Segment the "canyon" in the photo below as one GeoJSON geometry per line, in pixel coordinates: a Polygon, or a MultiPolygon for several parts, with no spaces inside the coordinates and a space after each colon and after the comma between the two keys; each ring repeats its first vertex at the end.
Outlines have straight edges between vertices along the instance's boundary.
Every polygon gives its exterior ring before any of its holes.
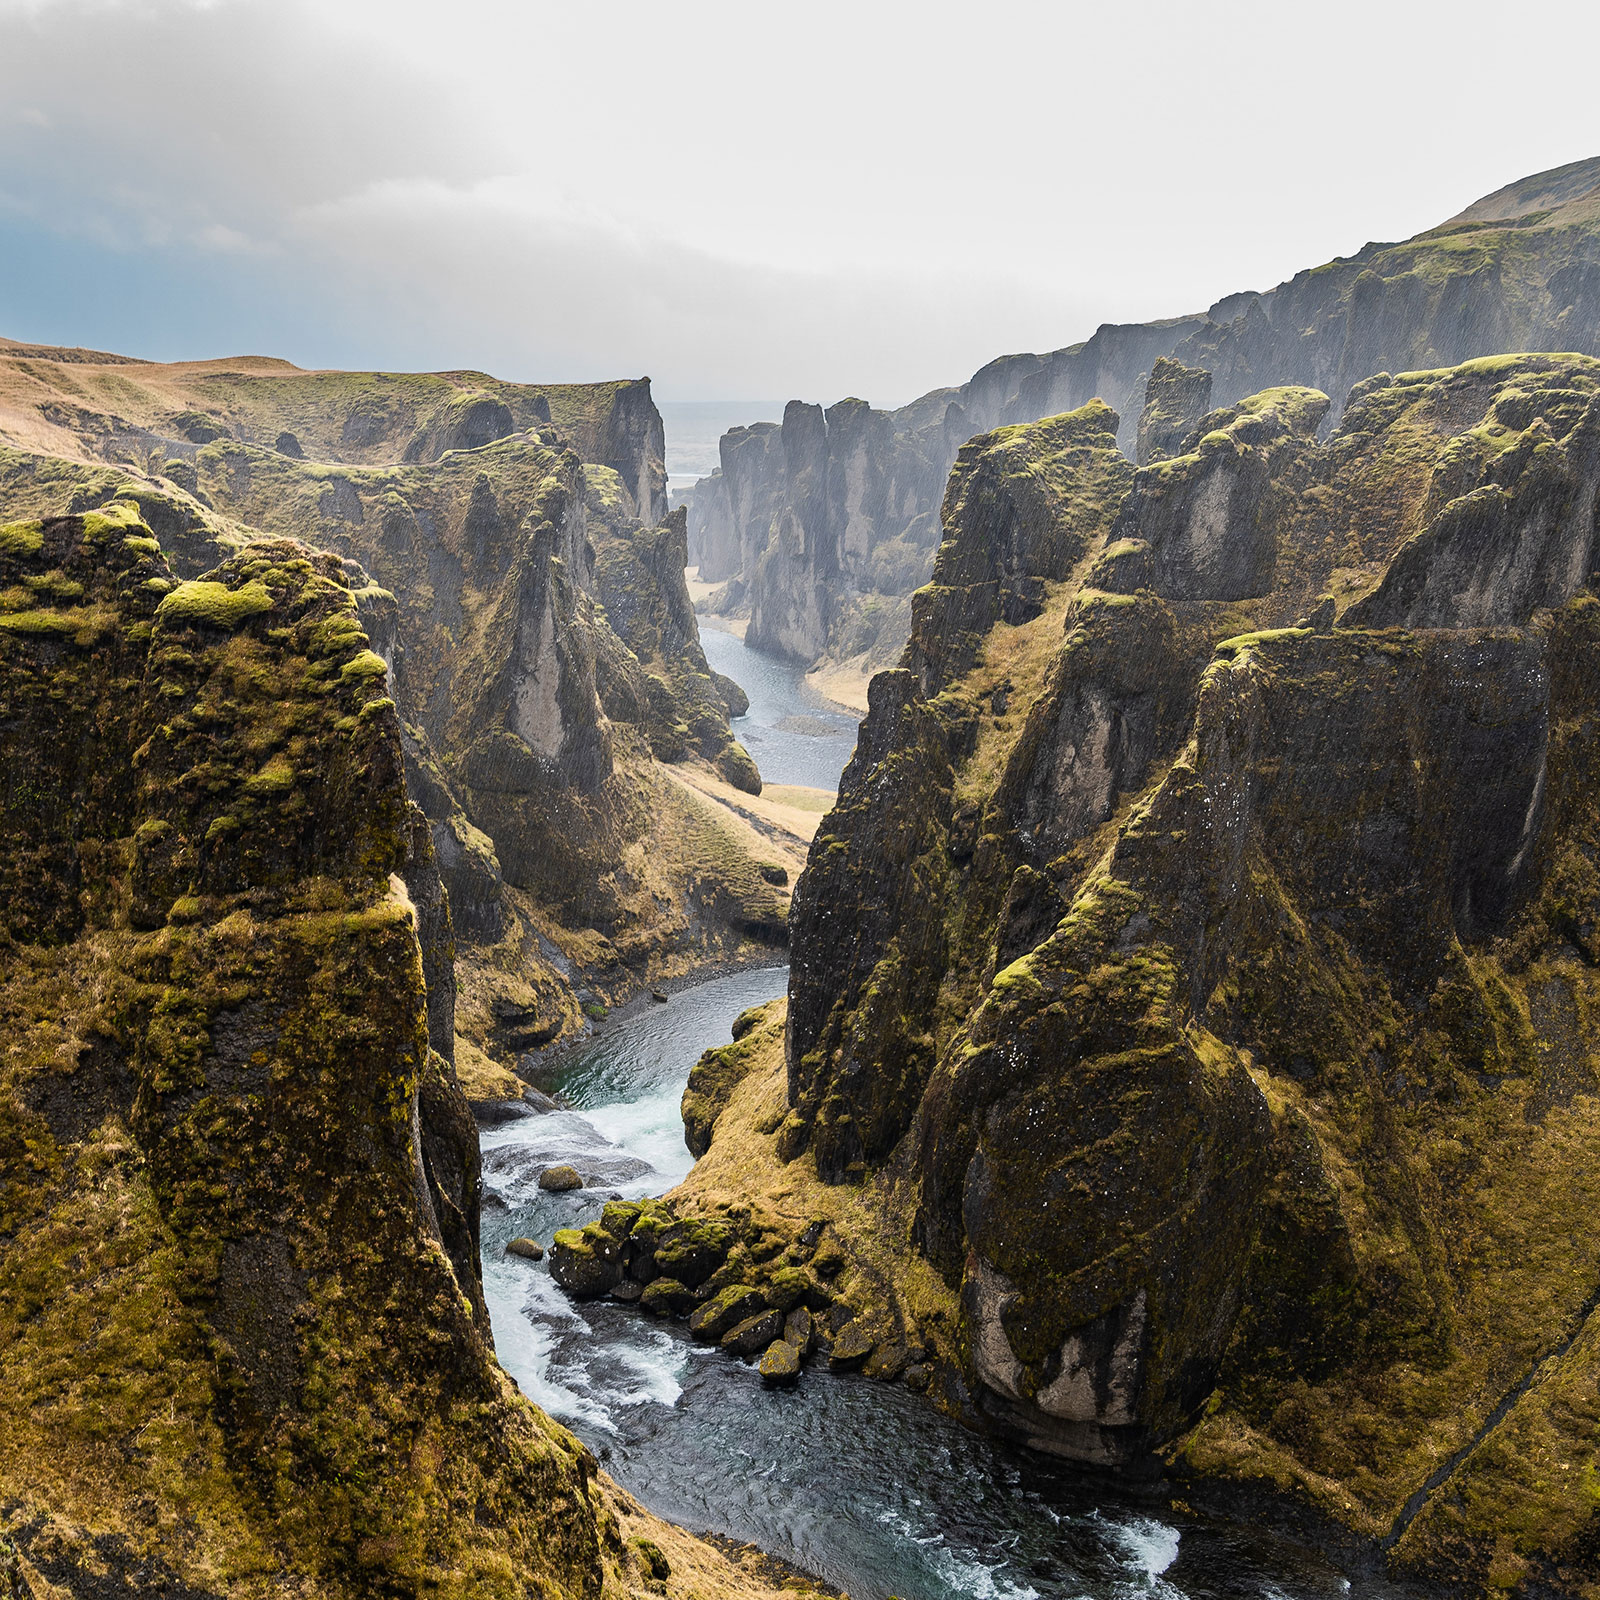
{"type": "MultiPolygon", "coordinates": [[[[870,1433],[877,1478],[940,1470],[1043,1501],[992,1526],[1058,1560],[1042,1524],[1074,1518],[1096,1595],[1156,1587],[1166,1566],[1106,1552],[1270,1528],[1298,1554],[1195,1580],[1207,1592],[1392,1593],[1600,1596],[1600,1063],[1593,1046],[1600,950],[1600,243],[1600,160],[1513,183],[1441,225],[1173,321],[1103,329],[1080,347],[1002,360],[893,414],[850,400],[726,434],[720,472],[672,507],[650,381],[513,385],[480,373],[310,372],[263,356],[168,364],[0,341],[0,1003],[0,1595],[746,1596],[1000,1582],[981,1528],[944,1577],[851,1535],[851,1429],[870,1433]],[[636,1377],[669,1356],[697,1407],[628,1431],[551,1377],[560,1322],[636,1377]],[[817,665],[870,676],[860,728],[804,684],[817,665]],[[692,1533],[719,1498],[747,1501],[731,1540],[692,1533]],[[707,1454],[682,1481],[669,1443],[676,1419],[707,1454]],[[745,1483],[737,1453],[755,1439],[773,1458],[745,1483]],[[781,1459],[809,1404],[827,1421],[781,1459]]],[[[879,1484],[871,1502],[902,1544],[940,1540],[879,1484]]]]}
{"type": "Polygon", "coordinates": [[[885,1377],[919,1363],[948,1408],[1040,1451],[1123,1471],[1155,1460],[1195,1503],[1247,1505],[1275,1496],[1383,1551],[1392,1574],[1490,1587],[1592,1593],[1600,1236],[1591,1225],[1598,1079],[1592,1050],[1595,652],[1600,361],[1526,354],[1365,381],[1321,443],[1326,395],[1282,386],[1203,415],[1173,457],[1135,469],[1104,403],[977,437],[957,457],[933,582],[918,592],[904,664],[873,679],[869,714],[795,896],[787,1009],[695,1069],[684,1108],[703,1158],[679,1192],[679,1217],[747,1214],[724,1277],[778,1304],[831,1252],[822,1298],[885,1377]]]}
{"type": "Polygon", "coordinates": [[[957,387],[936,390],[890,412],[849,397],[828,408],[793,400],[780,424],[756,423],[724,434],[719,468],[687,491],[690,558],[701,578],[723,586],[705,607],[748,619],[750,643],[859,681],[895,661],[911,629],[910,594],[928,580],[941,537],[940,509],[947,476],[966,440],[996,427],[1064,413],[1100,397],[1118,414],[1118,447],[1135,458],[1151,373],[1166,359],[1210,377],[1198,413],[1278,384],[1305,384],[1330,396],[1327,425],[1336,424],[1348,390],[1376,372],[1432,369],[1511,350],[1600,353],[1600,265],[1594,234],[1600,209],[1600,160],[1586,160],[1508,185],[1421,234],[1399,243],[1369,243],[1353,254],[1298,273],[1272,290],[1231,293],[1202,312],[1147,323],[1102,325],[1088,340],[1049,353],[1000,356],[957,387]]]}

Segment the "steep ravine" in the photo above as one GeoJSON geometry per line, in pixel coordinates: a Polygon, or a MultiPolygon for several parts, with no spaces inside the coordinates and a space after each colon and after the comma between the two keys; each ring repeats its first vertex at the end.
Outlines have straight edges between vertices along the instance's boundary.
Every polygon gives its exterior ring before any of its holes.
{"type": "Polygon", "coordinates": [[[39,349],[15,356],[0,345],[0,506],[6,516],[46,515],[120,500],[139,507],[181,577],[193,579],[263,535],[296,538],[340,556],[401,719],[409,790],[427,815],[456,925],[460,1070],[477,1098],[517,1092],[511,1068],[520,1052],[582,1030],[585,1005],[602,1005],[673,972],[781,943],[790,882],[803,862],[803,837],[762,833],[744,814],[761,778],[728,724],[739,691],[708,668],[684,580],[684,517],[665,515],[663,433],[646,381],[548,386],[505,384],[485,375],[310,372],[265,357],[166,366],[39,349]]]}
{"type": "Polygon", "coordinates": [[[1385,1555],[1393,1573],[1484,1588],[1591,1597],[1600,1583],[1594,1286],[1600,1281],[1600,1061],[1593,1052],[1595,872],[1600,365],[1588,357],[1519,355],[1365,382],[1325,437],[1326,395],[1282,386],[1200,417],[1165,459],[1134,469],[1104,405],[980,436],[962,449],[945,501],[944,541],[901,666],[874,680],[869,716],[795,894],[788,1006],[696,1066],[689,1097],[700,1162],[676,1196],[677,1217],[722,1218],[729,1242],[708,1287],[752,1306],[805,1296],[868,1373],[919,1375],[957,1415],[1057,1456],[1123,1472],[1161,1467],[1191,1503],[1275,1505],[1385,1555]]]}
{"type": "Polygon", "coordinates": [[[792,1392],[764,1388],[754,1367],[688,1338],[682,1328],[608,1299],[572,1301],[550,1281],[548,1266],[503,1253],[507,1241],[589,1223],[610,1200],[659,1194],[683,1178],[691,1167],[678,1106],[690,1066],[703,1048],[721,1044],[739,1013],[783,992],[788,973],[778,967],[715,979],[607,1026],[596,1041],[539,1077],[570,1109],[524,1115],[483,1130],[485,1286],[500,1358],[530,1397],[577,1432],[616,1479],[659,1515],[773,1550],[861,1600],[1066,1599],[1073,1596],[1316,1600],[1404,1594],[1365,1572],[1349,1577],[1310,1550],[1257,1530],[1174,1511],[1167,1496],[1084,1476],[963,1429],[906,1387],[814,1367],[792,1392]],[[568,1195],[540,1192],[537,1174],[556,1162],[575,1164],[592,1186],[568,1195]]]}
{"type": "Polygon", "coordinates": [[[286,1593],[609,1600],[648,1594],[775,1600],[786,1575],[658,1521],[604,1476],[583,1444],[518,1395],[493,1355],[478,1249],[480,1166],[475,1130],[455,1065],[454,935],[426,818],[407,798],[402,726],[344,561],[287,539],[257,539],[201,578],[180,579],[132,502],[0,527],[0,1008],[8,1044],[0,1057],[0,1591],[16,1598],[236,1600],[286,1593]]]}
{"type": "Polygon", "coordinates": [[[1152,368],[1169,356],[1205,380],[1207,396],[1193,415],[1273,385],[1304,383],[1328,394],[1335,422],[1352,387],[1375,373],[1437,368],[1510,350],[1600,352],[1600,157],[1520,180],[1407,241],[1367,244],[1351,255],[1300,272],[1277,288],[1226,295],[1206,310],[1149,323],[1101,326],[1088,340],[1053,352],[1001,356],[958,386],[934,391],[893,411],[876,410],[856,397],[825,407],[793,400],[779,423],[759,422],[729,430],[720,443],[720,466],[688,491],[690,560],[705,579],[728,585],[719,603],[749,618],[751,642],[802,661],[867,671],[890,665],[911,629],[907,597],[927,580],[940,538],[939,515],[947,475],[965,441],[997,426],[1065,413],[1098,397],[1119,414],[1118,444],[1132,458],[1139,448],[1152,368]]]}

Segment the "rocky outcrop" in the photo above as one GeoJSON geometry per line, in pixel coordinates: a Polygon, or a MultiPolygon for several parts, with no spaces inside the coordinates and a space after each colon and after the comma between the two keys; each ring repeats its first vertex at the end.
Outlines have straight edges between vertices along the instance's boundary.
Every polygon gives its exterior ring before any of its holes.
{"type": "Polygon", "coordinates": [[[595,582],[611,628],[628,647],[644,676],[640,707],[651,749],[661,761],[679,761],[691,750],[708,760],[735,788],[759,794],[761,780],[753,762],[730,732],[728,693],[744,694],[726,678],[719,684],[706,663],[685,578],[687,562],[686,512],[680,507],[659,528],[623,527],[598,542],[595,582]]]}
{"type": "Polygon", "coordinates": [[[1304,472],[1295,469],[1307,459],[1328,405],[1327,397],[1313,390],[1280,387],[1203,417],[1171,457],[1140,469],[1112,541],[1089,574],[1089,584],[1115,592],[1149,591],[1172,598],[1199,601],[1241,600],[1267,595],[1274,585],[1279,525],[1296,491],[1304,485],[1304,472]]]}
{"type": "Polygon", "coordinates": [[[180,582],[126,502],[97,513],[0,527],[0,697],[5,707],[0,979],[11,1044],[0,1067],[0,1405],[7,1544],[31,1582],[99,1592],[254,1593],[263,1575],[337,1596],[428,1583],[463,1594],[490,1568],[512,1594],[601,1595],[619,1539],[588,1451],[518,1398],[493,1360],[477,1277],[476,1138],[442,1043],[448,1028],[448,915],[428,863],[428,832],[408,819],[398,719],[338,561],[287,541],[263,541],[203,577],[180,582]]]}
{"type": "MultiPolygon", "coordinates": [[[[401,719],[408,785],[431,823],[433,851],[462,942],[461,1030],[505,1064],[583,1024],[573,978],[609,999],[661,969],[782,935],[788,896],[761,879],[753,840],[663,773],[663,763],[700,763],[724,783],[757,793],[760,775],[728,727],[739,690],[709,674],[685,585],[683,521],[651,521],[663,497],[660,424],[645,383],[529,388],[477,376],[307,374],[277,363],[243,363],[244,371],[140,367],[138,384],[114,390],[121,416],[61,410],[61,392],[49,390],[66,449],[113,459],[126,447],[137,468],[0,449],[0,494],[17,512],[67,510],[118,496],[135,502],[185,578],[195,576],[263,535],[293,537],[338,554],[401,719]]],[[[38,368],[0,361],[0,420],[20,414],[38,368]]],[[[80,400],[100,394],[101,378],[75,365],[80,400]]]]}
{"type": "Polygon", "coordinates": [[[1593,1460],[1594,1389],[1600,1234],[1585,1221],[1600,1142],[1600,1072],[1582,1042],[1600,903],[1590,860],[1600,756],[1593,431],[1600,362],[1524,355],[1363,383],[1325,444],[1315,442],[1326,399],[1305,389],[1272,390],[1203,417],[1175,457],[1135,472],[1116,461],[1110,419],[1094,410],[973,440],[953,475],[937,572],[965,578],[918,615],[905,669],[877,679],[859,747],[795,895],[786,1108],[737,1138],[868,1192],[861,1214],[913,1215],[914,1251],[959,1299],[958,1350],[946,1402],[1037,1447],[1107,1465],[1162,1458],[1192,1493],[1285,1490],[1384,1549],[1397,1572],[1580,1592],[1596,1514],[1572,1474],[1593,1460]],[[1011,481],[1046,484],[1029,516],[1011,481]]]}
{"type": "Polygon", "coordinates": [[[796,427],[784,426],[782,474],[771,459],[776,435],[763,424],[761,493],[748,493],[751,474],[731,470],[732,452],[747,449],[756,429],[736,430],[719,473],[697,485],[689,501],[691,557],[711,564],[702,575],[731,581],[718,604],[749,610],[751,643],[804,660],[884,662],[893,656],[910,618],[891,602],[911,594],[928,576],[945,476],[965,441],[996,426],[1065,413],[1099,397],[1119,415],[1118,445],[1144,467],[1177,452],[1207,406],[1226,407],[1270,387],[1308,386],[1329,396],[1326,423],[1337,422],[1351,388],[1374,373],[1435,369],[1508,350],[1600,353],[1600,266],[1594,239],[1600,220],[1600,158],[1519,181],[1439,226],[1400,244],[1369,244],[1355,254],[1303,272],[1273,290],[1229,295],[1200,314],[1143,324],[1105,325],[1083,343],[1043,355],[1012,355],[989,364],[958,389],[937,390],[889,414],[847,400],[826,413],[794,403],[796,427]]]}
{"type": "Polygon", "coordinates": [[[1136,442],[1135,459],[1140,467],[1181,454],[1184,441],[1193,433],[1202,416],[1210,409],[1211,374],[1203,369],[1186,367],[1180,362],[1159,356],[1153,365],[1146,389],[1136,442]]]}

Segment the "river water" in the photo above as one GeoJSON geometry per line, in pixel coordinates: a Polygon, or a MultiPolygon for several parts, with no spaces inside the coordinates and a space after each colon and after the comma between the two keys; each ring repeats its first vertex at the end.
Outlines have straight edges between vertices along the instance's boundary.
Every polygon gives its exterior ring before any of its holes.
{"type": "MultiPolygon", "coordinates": [[[[809,1369],[796,1390],[765,1391],[754,1368],[690,1341],[683,1323],[662,1323],[613,1302],[570,1302],[540,1264],[504,1254],[508,1239],[526,1234],[548,1244],[553,1230],[594,1219],[608,1199],[662,1194],[690,1170],[678,1106],[690,1068],[703,1048],[727,1041],[739,1011],[785,992],[788,968],[777,966],[715,978],[608,1025],[584,1048],[559,1060],[541,1085],[565,1106],[483,1129],[485,1286],[499,1357],[527,1395],[582,1436],[617,1480],[656,1513],[687,1526],[761,1544],[861,1600],[1143,1600],[1334,1600],[1401,1593],[1371,1578],[1348,1579],[1313,1554],[1260,1531],[1175,1517],[1117,1486],[968,1432],[902,1386],[809,1369]],[[584,1190],[553,1196],[537,1189],[538,1172],[557,1161],[574,1164],[587,1178],[584,1190]]],[[[785,731],[784,718],[820,715],[797,670],[757,656],[731,636],[707,633],[707,655],[751,693],[752,717],[738,730],[770,781],[834,786],[850,746],[846,734],[785,731]]]]}
{"type": "Polygon", "coordinates": [[[700,637],[708,663],[716,671],[734,679],[749,695],[749,714],[734,720],[733,729],[756,763],[765,782],[778,785],[799,784],[833,790],[853,750],[859,716],[822,696],[805,683],[805,666],[750,649],[736,634],[704,625],[700,637]]]}

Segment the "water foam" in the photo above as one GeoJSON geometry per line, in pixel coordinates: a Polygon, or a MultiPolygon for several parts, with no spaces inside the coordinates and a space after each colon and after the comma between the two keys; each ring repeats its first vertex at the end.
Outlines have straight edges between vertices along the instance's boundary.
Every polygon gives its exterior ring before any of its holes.
{"type": "Polygon", "coordinates": [[[1183,1600],[1182,1591],[1162,1577],[1177,1559],[1181,1538],[1180,1530],[1150,1517],[1134,1517],[1124,1521],[1104,1523],[1133,1580],[1131,1593],[1161,1596],[1163,1600],[1183,1600]]]}

